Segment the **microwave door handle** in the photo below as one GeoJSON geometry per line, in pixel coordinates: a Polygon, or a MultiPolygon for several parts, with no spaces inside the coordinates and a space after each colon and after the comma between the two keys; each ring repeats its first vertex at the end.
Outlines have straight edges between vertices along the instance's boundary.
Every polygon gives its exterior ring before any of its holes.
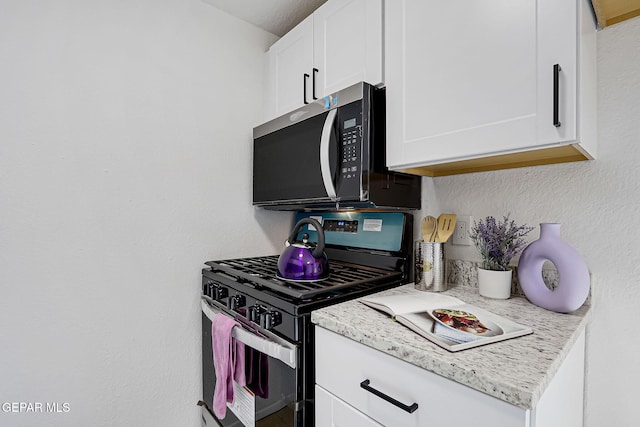
{"type": "Polygon", "coordinates": [[[327,193],[331,200],[336,200],[337,198],[336,191],[331,172],[330,163],[330,139],[337,113],[337,109],[331,109],[326,118],[321,135],[320,150],[320,165],[323,182],[327,193]]]}

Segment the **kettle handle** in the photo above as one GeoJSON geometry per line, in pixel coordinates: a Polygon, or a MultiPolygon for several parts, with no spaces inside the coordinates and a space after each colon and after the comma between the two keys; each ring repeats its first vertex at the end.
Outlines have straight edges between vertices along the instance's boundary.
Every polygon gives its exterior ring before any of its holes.
{"type": "Polygon", "coordinates": [[[317,230],[318,240],[317,244],[312,253],[314,258],[320,258],[324,255],[325,240],[324,231],[321,224],[317,220],[310,218],[303,218],[297,223],[288,238],[286,242],[290,244],[296,241],[297,236],[299,232],[305,224],[311,225],[317,230]]]}

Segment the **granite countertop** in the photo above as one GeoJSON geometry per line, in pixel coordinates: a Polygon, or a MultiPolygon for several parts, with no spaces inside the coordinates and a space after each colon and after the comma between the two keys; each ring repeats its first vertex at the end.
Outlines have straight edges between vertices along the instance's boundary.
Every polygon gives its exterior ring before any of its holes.
{"type": "MultiPolygon", "coordinates": [[[[591,314],[588,304],[569,314],[561,314],[545,310],[532,304],[525,297],[513,297],[507,300],[495,300],[482,297],[472,287],[454,287],[445,293],[534,329],[533,334],[456,352],[449,352],[398,323],[391,320],[390,316],[362,304],[356,299],[314,311],[310,320],[317,325],[412,364],[525,409],[533,409],[586,325],[591,314]]],[[[413,289],[413,283],[377,293],[376,296],[404,293],[413,289]]]]}

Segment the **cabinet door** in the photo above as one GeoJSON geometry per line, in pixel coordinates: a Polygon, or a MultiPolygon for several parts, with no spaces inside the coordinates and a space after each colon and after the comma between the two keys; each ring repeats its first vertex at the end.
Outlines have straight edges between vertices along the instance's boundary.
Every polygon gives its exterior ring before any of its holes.
{"type": "Polygon", "coordinates": [[[331,0],[318,9],[314,14],[314,59],[316,78],[316,96],[322,97],[361,81],[374,85],[383,83],[383,66],[382,51],[383,43],[382,20],[382,0],[331,0]]]}
{"type": "Polygon", "coordinates": [[[305,97],[307,102],[312,102],[312,90],[313,46],[313,17],[309,16],[269,48],[268,52],[269,70],[269,85],[266,114],[268,118],[276,117],[304,105],[305,97]]]}
{"type": "Polygon", "coordinates": [[[351,427],[383,427],[381,425],[334,396],[322,388],[316,385],[315,388],[315,423],[316,427],[338,426],[351,427]]]}
{"type": "Polygon", "coordinates": [[[578,138],[577,125],[577,116],[578,108],[577,104],[578,30],[578,2],[586,3],[582,0],[564,0],[560,1],[538,0],[538,44],[537,81],[538,85],[537,98],[537,117],[538,121],[537,138],[538,145],[552,144],[569,141],[574,141],[578,138]],[[554,80],[557,80],[557,87],[554,87],[554,80]]]}
{"type": "MultiPolygon", "coordinates": [[[[409,167],[517,151],[538,145],[539,109],[544,102],[550,110],[553,92],[553,64],[565,61],[560,57],[568,45],[550,55],[555,39],[554,26],[562,26],[556,17],[552,22],[544,21],[552,15],[557,0],[488,0],[480,2],[469,2],[464,0],[436,1],[401,0],[386,3],[385,26],[387,34],[386,55],[387,115],[388,119],[387,160],[390,167],[409,167]],[[539,99],[545,91],[545,101],[539,99]]],[[[561,78],[571,79],[571,66],[567,60],[568,73],[561,78]]],[[[568,90],[571,82],[567,81],[562,90],[568,90]]],[[[544,143],[556,143],[551,136],[544,143]]],[[[563,0],[559,3],[570,3],[576,0],[563,0]]],[[[573,94],[568,93],[562,98],[569,99],[573,94]]],[[[566,121],[572,121],[565,112],[566,121]]]]}

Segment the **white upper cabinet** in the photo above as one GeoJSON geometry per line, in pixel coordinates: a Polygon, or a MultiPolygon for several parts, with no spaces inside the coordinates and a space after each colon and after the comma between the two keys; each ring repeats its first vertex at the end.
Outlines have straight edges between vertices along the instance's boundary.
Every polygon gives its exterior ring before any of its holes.
{"type": "Polygon", "coordinates": [[[273,117],[292,110],[312,100],[312,86],[309,81],[313,72],[313,16],[310,16],[295,27],[271,47],[268,52],[268,66],[267,117],[273,117]]]}
{"type": "Polygon", "coordinates": [[[382,20],[383,4],[382,0],[329,0],[301,23],[275,43],[268,51],[268,82],[266,108],[265,114],[267,119],[278,116],[361,81],[376,85],[383,84],[383,59],[382,55],[383,41],[382,20]]]}
{"type": "Polygon", "coordinates": [[[385,63],[387,95],[387,163],[390,168],[433,176],[593,158],[595,149],[595,27],[586,0],[484,0],[480,2],[419,0],[397,0],[385,4],[385,63]]]}
{"type": "Polygon", "coordinates": [[[383,58],[382,53],[383,43],[382,0],[330,0],[314,13],[314,64],[319,71],[316,83],[321,97],[330,94],[362,81],[375,85],[383,84],[383,58]]]}

